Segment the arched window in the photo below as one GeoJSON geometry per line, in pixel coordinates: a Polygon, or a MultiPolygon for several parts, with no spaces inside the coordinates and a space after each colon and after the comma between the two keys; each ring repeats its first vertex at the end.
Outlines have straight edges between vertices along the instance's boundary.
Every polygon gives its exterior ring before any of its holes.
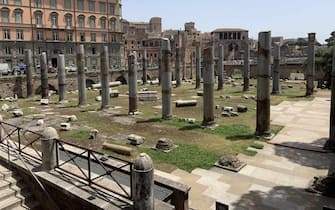
{"type": "Polygon", "coordinates": [[[89,18],[89,22],[90,28],[96,28],[96,17],[94,16],[90,16],[89,18]]]}
{"type": "Polygon", "coordinates": [[[111,20],[110,18],[110,30],[112,31],[116,31],[116,21],[113,17],[111,20]]]}
{"type": "Polygon", "coordinates": [[[35,23],[37,27],[42,27],[42,19],[43,13],[40,11],[36,11],[35,14],[35,23]]]}
{"type": "Polygon", "coordinates": [[[22,23],[23,19],[23,10],[19,9],[15,9],[14,11],[15,19],[15,23],[22,23]]]}
{"type": "Polygon", "coordinates": [[[68,14],[65,15],[66,28],[69,29],[72,27],[72,15],[68,13],[68,14]]]}
{"type": "Polygon", "coordinates": [[[51,18],[51,23],[53,28],[57,28],[58,26],[58,13],[54,12],[53,12],[50,14],[51,18]]]}
{"type": "Polygon", "coordinates": [[[100,25],[102,29],[106,29],[106,18],[105,17],[101,17],[100,20],[100,25]]]}
{"type": "Polygon", "coordinates": [[[85,26],[85,16],[83,15],[79,15],[78,18],[78,25],[80,28],[84,28],[85,26]]]}
{"type": "Polygon", "coordinates": [[[8,23],[9,21],[9,16],[10,10],[7,8],[2,8],[1,11],[1,21],[5,23],[8,23]]]}

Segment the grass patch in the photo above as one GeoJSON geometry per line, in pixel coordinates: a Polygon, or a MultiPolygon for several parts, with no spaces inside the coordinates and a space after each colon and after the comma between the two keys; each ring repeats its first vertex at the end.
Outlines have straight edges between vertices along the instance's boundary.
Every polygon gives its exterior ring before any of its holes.
{"type": "Polygon", "coordinates": [[[200,148],[196,145],[186,144],[179,144],[178,147],[169,153],[162,152],[153,150],[148,148],[141,148],[142,152],[147,153],[155,162],[160,163],[167,163],[172,164],[176,166],[181,169],[191,172],[195,168],[199,168],[208,169],[212,167],[215,162],[222,156],[218,153],[200,148]]]}
{"type": "Polygon", "coordinates": [[[82,130],[80,131],[67,131],[67,135],[65,135],[69,138],[74,139],[88,139],[89,137],[89,133],[91,132],[83,130],[82,130]]]}
{"type": "Polygon", "coordinates": [[[256,149],[263,149],[264,147],[264,145],[259,143],[253,142],[255,143],[253,143],[249,146],[256,149]]]}

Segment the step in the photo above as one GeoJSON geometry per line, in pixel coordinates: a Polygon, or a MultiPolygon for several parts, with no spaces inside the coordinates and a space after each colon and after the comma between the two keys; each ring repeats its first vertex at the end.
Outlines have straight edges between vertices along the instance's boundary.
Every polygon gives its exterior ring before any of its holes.
{"type": "Polygon", "coordinates": [[[9,189],[4,189],[0,191],[0,202],[8,198],[8,197],[15,196],[15,192],[16,193],[14,190],[7,188],[9,189]]]}
{"type": "Polygon", "coordinates": [[[0,202],[0,209],[3,210],[10,210],[21,205],[21,199],[20,199],[16,197],[10,197],[0,202]]]}

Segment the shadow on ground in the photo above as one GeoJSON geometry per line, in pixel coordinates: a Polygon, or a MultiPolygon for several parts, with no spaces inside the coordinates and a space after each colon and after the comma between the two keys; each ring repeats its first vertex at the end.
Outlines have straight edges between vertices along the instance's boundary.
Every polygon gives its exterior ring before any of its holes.
{"type": "Polygon", "coordinates": [[[327,206],[335,208],[335,200],[332,198],[311,193],[306,192],[304,189],[282,186],[278,186],[273,188],[268,192],[263,192],[255,190],[249,192],[249,193],[242,195],[240,199],[231,205],[234,209],[242,210],[259,210],[263,209],[270,210],[281,210],[285,209],[290,210],[295,210],[302,209],[309,210],[322,209],[323,206],[327,206]]]}
{"type": "Polygon", "coordinates": [[[319,139],[310,144],[306,144],[298,142],[283,142],[280,144],[285,146],[278,146],[274,147],[275,149],[275,154],[279,156],[287,158],[288,160],[303,166],[312,167],[318,169],[327,169],[330,167],[332,159],[333,160],[335,160],[335,154],[333,153],[328,153],[324,152],[312,151],[308,149],[318,148],[321,150],[324,143],[324,139],[319,139]],[[298,149],[300,148],[305,148],[303,149],[298,149]]]}

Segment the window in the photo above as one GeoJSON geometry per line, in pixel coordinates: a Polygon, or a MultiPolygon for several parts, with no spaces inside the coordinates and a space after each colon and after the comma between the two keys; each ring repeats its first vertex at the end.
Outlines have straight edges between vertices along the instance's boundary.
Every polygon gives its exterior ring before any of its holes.
{"type": "Polygon", "coordinates": [[[110,22],[110,27],[111,31],[116,31],[116,23],[115,19],[111,19],[110,22]]]}
{"type": "Polygon", "coordinates": [[[104,33],[102,35],[102,42],[107,42],[107,35],[108,34],[104,33]]]}
{"type": "Polygon", "coordinates": [[[0,3],[4,4],[8,4],[8,0],[1,0],[0,3]]]}
{"type": "Polygon", "coordinates": [[[50,8],[57,8],[57,0],[50,0],[50,8]]]}
{"type": "Polygon", "coordinates": [[[96,33],[91,33],[91,40],[92,42],[96,42],[96,33]]]}
{"type": "Polygon", "coordinates": [[[96,20],[95,22],[96,18],[94,16],[90,16],[89,20],[90,28],[95,28],[96,26],[96,20]]]}
{"type": "Polygon", "coordinates": [[[68,29],[72,27],[72,15],[70,14],[66,14],[65,17],[66,24],[66,28],[68,28],[68,29]]]}
{"type": "Polygon", "coordinates": [[[42,13],[39,11],[35,13],[35,22],[37,27],[42,27],[42,13]]]}
{"type": "Polygon", "coordinates": [[[106,13],[106,3],[104,2],[99,2],[99,11],[102,13],[106,13]]]}
{"type": "Polygon", "coordinates": [[[10,39],[10,29],[3,29],[3,39],[8,40],[10,39]]]}
{"type": "Polygon", "coordinates": [[[73,41],[73,32],[67,32],[67,41],[73,41]]]}
{"type": "Polygon", "coordinates": [[[94,12],[95,12],[95,1],[89,1],[89,11],[94,12]]]}
{"type": "Polygon", "coordinates": [[[85,33],[80,33],[80,41],[83,42],[85,41],[85,33]]]}
{"type": "Polygon", "coordinates": [[[16,31],[17,35],[16,39],[17,37],[17,40],[24,40],[24,33],[23,29],[17,29],[16,31]]]}
{"type": "Polygon", "coordinates": [[[79,11],[83,11],[84,9],[84,1],[82,0],[77,0],[77,8],[79,11]]]}
{"type": "Polygon", "coordinates": [[[67,9],[72,9],[72,1],[68,0],[64,0],[64,8],[67,9]]]}
{"type": "Polygon", "coordinates": [[[58,31],[53,31],[52,34],[53,41],[58,41],[59,40],[59,36],[58,31]]]}
{"type": "Polygon", "coordinates": [[[37,52],[38,50],[38,54],[41,54],[43,52],[43,48],[42,47],[38,47],[37,52]]]}
{"type": "Polygon", "coordinates": [[[15,23],[22,23],[22,17],[23,11],[19,9],[17,9],[14,11],[15,15],[15,23]]]}
{"type": "Polygon", "coordinates": [[[4,49],[4,54],[6,55],[10,55],[11,53],[11,48],[8,46],[7,45],[4,49]]]}
{"type": "Polygon", "coordinates": [[[83,15],[79,15],[81,16],[78,16],[78,24],[80,28],[84,28],[85,26],[85,17],[83,15]]]}
{"type": "Polygon", "coordinates": [[[42,7],[42,0],[35,0],[35,7],[39,7],[38,8],[42,7]]]}
{"type": "Polygon", "coordinates": [[[37,31],[37,35],[36,33],[37,37],[38,42],[39,41],[42,41],[43,39],[43,31],[37,31]]]}
{"type": "Polygon", "coordinates": [[[5,8],[1,9],[1,18],[2,22],[8,23],[9,21],[9,9],[5,8]]]}
{"type": "Polygon", "coordinates": [[[92,54],[95,55],[96,53],[96,49],[97,48],[93,47],[90,49],[92,50],[92,54]]]}
{"type": "Polygon", "coordinates": [[[19,55],[23,55],[24,53],[24,49],[25,48],[21,47],[16,48],[19,50],[17,50],[19,55]]]}
{"type": "Polygon", "coordinates": [[[102,29],[106,29],[106,18],[104,17],[103,16],[100,20],[100,25],[102,29]]]}
{"type": "Polygon", "coordinates": [[[51,23],[53,28],[59,27],[58,26],[58,14],[54,12],[52,13],[51,14],[51,23]]]}
{"type": "Polygon", "coordinates": [[[115,13],[115,4],[111,3],[109,5],[109,14],[114,15],[115,13]]]}
{"type": "Polygon", "coordinates": [[[22,5],[22,4],[21,0],[14,0],[14,4],[17,5],[22,5]]]}

